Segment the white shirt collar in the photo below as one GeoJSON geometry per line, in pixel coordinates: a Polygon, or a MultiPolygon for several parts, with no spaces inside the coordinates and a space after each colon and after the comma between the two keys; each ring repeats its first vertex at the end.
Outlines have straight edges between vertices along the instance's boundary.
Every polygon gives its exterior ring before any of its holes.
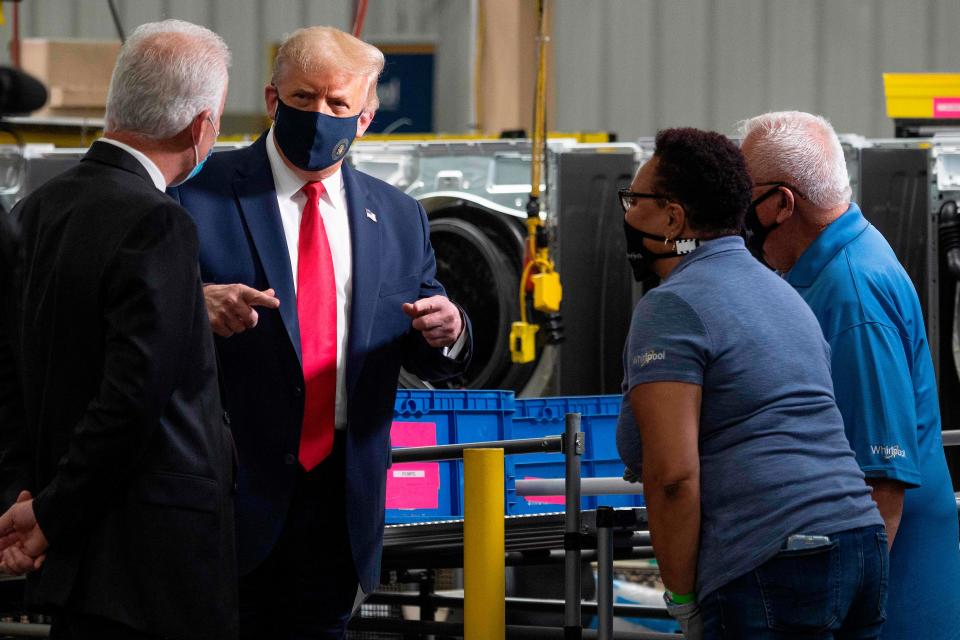
{"type": "Polygon", "coordinates": [[[103,137],[98,140],[120,148],[127,152],[137,159],[146,170],[156,188],[160,191],[165,191],[167,187],[165,179],[161,171],[151,159],[145,154],[139,150],[129,145],[114,139],[103,137]]]}
{"type": "MultiPolygon", "coordinates": [[[[306,183],[303,179],[296,175],[286,164],[281,157],[276,147],[273,126],[271,126],[266,139],[266,149],[271,169],[274,179],[275,190],[278,198],[285,198],[289,199],[296,195],[306,183]]],[[[328,195],[334,193],[339,194],[343,191],[343,179],[342,172],[339,168],[336,172],[321,181],[328,195]]]]}

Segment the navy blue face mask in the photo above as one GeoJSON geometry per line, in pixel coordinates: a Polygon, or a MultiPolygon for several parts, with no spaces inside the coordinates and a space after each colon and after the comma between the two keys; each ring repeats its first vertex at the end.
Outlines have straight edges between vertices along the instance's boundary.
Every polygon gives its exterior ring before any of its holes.
{"type": "Polygon", "coordinates": [[[357,125],[360,114],[341,118],[311,111],[305,111],[288,106],[278,96],[274,124],[274,137],[285,157],[295,166],[305,171],[321,171],[344,158],[357,133],[357,125]]]}

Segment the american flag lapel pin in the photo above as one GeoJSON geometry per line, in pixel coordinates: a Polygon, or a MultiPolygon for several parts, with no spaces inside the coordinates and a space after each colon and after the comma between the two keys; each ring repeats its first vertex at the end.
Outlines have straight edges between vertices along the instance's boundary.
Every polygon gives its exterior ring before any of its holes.
{"type": "Polygon", "coordinates": [[[376,214],[369,209],[366,209],[365,212],[367,217],[374,222],[377,222],[377,218],[376,214]]]}

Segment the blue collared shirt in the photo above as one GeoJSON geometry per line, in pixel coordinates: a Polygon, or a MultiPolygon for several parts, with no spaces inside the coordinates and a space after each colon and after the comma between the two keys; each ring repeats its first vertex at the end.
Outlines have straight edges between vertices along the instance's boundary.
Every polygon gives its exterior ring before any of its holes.
{"type": "Polygon", "coordinates": [[[890,589],[883,638],[959,638],[960,630],[960,558],[956,507],[943,451],[937,387],[920,305],[912,282],[883,236],[867,221],[855,203],[819,235],[785,277],[811,307],[831,348],[831,363],[836,399],[844,420],[845,431],[865,476],[894,479],[907,485],[902,519],[891,555],[890,589]]]}
{"type": "Polygon", "coordinates": [[[834,389],[848,435],[862,469],[868,477],[892,478],[914,487],[921,484],[919,451],[934,452],[943,457],[936,383],[925,333],[923,318],[913,285],[883,236],[867,221],[855,204],[847,212],[827,227],[803,254],[785,277],[813,309],[832,351],[834,389]]]}

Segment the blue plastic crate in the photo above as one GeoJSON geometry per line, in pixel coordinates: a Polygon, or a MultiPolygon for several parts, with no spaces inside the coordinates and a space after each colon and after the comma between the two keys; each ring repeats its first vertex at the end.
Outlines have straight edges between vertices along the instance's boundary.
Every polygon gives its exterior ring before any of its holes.
{"type": "Polygon", "coordinates": [[[535,418],[543,420],[562,419],[568,413],[580,413],[587,416],[600,415],[618,415],[621,406],[622,395],[581,396],[566,396],[516,399],[516,417],[527,418],[535,418]]]}
{"type": "MultiPolygon", "coordinates": [[[[509,437],[514,439],[539,437],[562,434],[565,427],[565,414],[570,413],[581,413],[581,426],[585,439],[585,452],[581,459],[581,477],[620,477],[624,470],[616,449],[616,425],[622,399],[621,395],[603,395],[518,399],[509,437]]],[[[509,515],[564,511],[563,502],[557,497],[522,497],[515,494],[515,481],[529,478],[565,478],[565,460],[561,453],[544,453],[508,457],[506,464],[507,511],[509,515]]],[[[592,509],[600,505],[616,507],[643,506],[643,496],[625,495],[584,497],[581,505],[583,509],[592,509]]]]}
{"type": "MultiPolygon", "coordinates": [[[[515,486],[516,480],[553,478],[562,480],[565,476],[565,463],[560,454],[548,454],[557,458],[538,462],[528,460],[526,456],[508,458],[506,465],[508,477],[506,481],[507,501],[507,513],[511,515],[559,512],[564,510],[563,496],[516,496],[515,486]]],[[[644,506],[643,495],[605,495],[603,496],[584,496],[581,501],[581,509],[595,509],[599,506],[622,507],[631,507],[644,506]]],[[[618,458],[611,460],[592,460],[582,459],[581,464],[581,477],[621,477],[624,467],[622,461],[618,458]]]]}
{"type": "MultiPolygon", "coordinates": [[[[398,390],[394,410],[394,446],[405,446],[398,443],[398,436],[433,436],[436,445],[501,440],[509,437],[511,418],[516,408],[513,391],[485,390],[398,390]]],[[[458,460],[435,463],[418,463],[396,464],[388,470],[388,504],[398,504],[397,499],[401,499],[403,508],[386,508],[386,523],[393,524],[461,518],[463,513],[463,462],[458,460]]]]}

